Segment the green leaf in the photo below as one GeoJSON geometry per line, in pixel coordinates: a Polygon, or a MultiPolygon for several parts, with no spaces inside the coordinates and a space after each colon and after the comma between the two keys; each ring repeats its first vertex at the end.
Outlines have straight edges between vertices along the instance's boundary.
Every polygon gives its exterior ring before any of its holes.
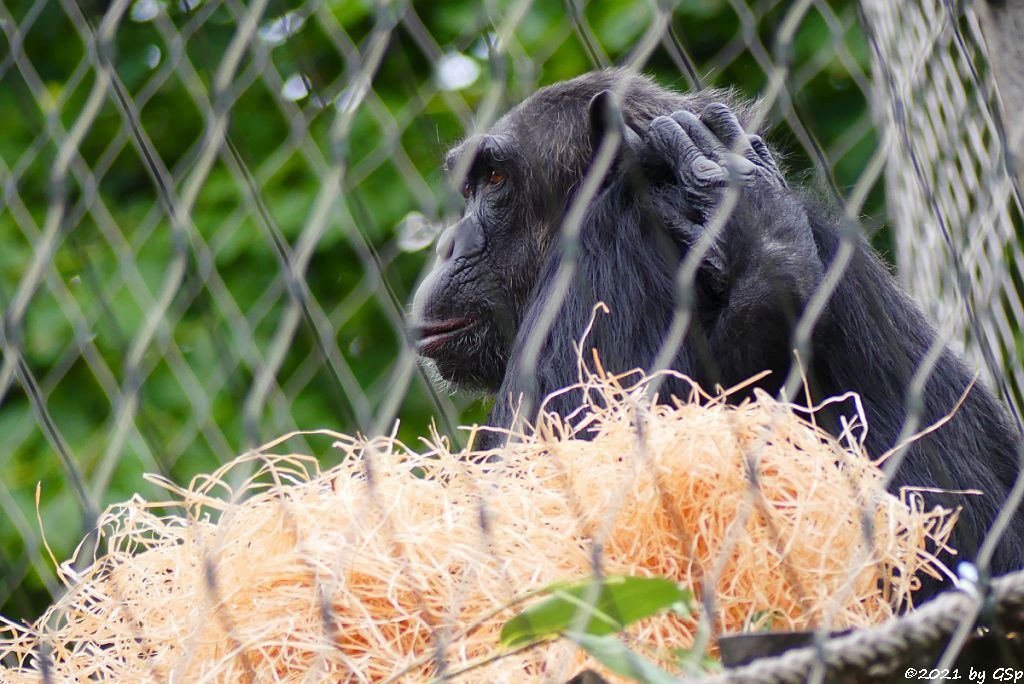
{"type": "Polygon", "coordinates": [[[774,619],[784,617],[780,611],[776,610],[761,610],[754,612],[746,618],[741,632],[772,632],[774,619]]]}
{"type": "Polygon", "coordinates": [[[539,640],[554,638],[570,630],[587,634],[600,635],[613,633],[636,621],[671,609],[684,614],[689,613],[693,597],[691,591],[668,579],[621,576],[612,576],[600,581],[592,578],[578,583],[557,583],[544,590],[552,596],[526,609],[504,624],[501,634],[501,643],[506,647],[515,647],[539,640]]]}
{"type": "Polygon", "coordinates": [[[672,650],[676,658],[678,667],[683,671],[707,674],[719,673],[725,671],[721,661],[707,654],[703,648],[699,654],[691,649],[681,648],[677,648],[672,650]]]}
{"type": "Polygon", "coordinates": [[[611,671],[646,684],[669,684],[677,681],[676,677],[631,650],[615,635],[598,635],[569,632],[564,635],[577,644],[611,671]]]}

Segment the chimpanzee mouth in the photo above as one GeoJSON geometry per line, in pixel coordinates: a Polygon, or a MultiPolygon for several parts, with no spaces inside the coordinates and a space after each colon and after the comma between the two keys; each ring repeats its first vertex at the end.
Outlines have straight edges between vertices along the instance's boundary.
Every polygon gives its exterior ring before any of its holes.
{"type": "Polygon", "coordinates": [[[437,353],[450,343],[457,340],[475,328],[478,322],[474,317],[448,319],[441,321],[424,324],[414,329],[414,334],[417,339],[416,350],[419,355],[429,357],[437,353]]]}

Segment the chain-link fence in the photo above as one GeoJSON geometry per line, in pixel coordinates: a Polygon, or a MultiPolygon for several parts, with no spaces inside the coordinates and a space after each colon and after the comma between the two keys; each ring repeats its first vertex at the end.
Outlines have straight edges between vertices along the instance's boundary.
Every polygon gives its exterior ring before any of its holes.
{"type": "MultiPolygon", "coordinates": [[[[418,366],[405,319],[412,292],[431,261],[437,229],[455,220],[463,202],[440,169],[446,150],[543,86],[612,64],[641,71],[679,92],[722,86],[761,103],[763,125],[793,184],[810,185],[899,268],[900,275],[940,324],[940,336],[966,352],[1009,405],[1020,391],[1019,211],[1004,159],[975,15],[950,4],[748,0],[704,2],[422,2],[215,0],[9,0],[0,5],[0,179],[0,301],[4,307],[0,377],[0,615],[31,621],[64,592],[51,556],[67,559],[107,505],[139,494],[152,501],[166,495],[144,472],[185,483],[284,433],[322,428],[369,436],[390,434],[413,446],[435,426],[458,446],[467,439],[460,425],[486,422],[487,402],[445,393],[418,366]]],[[[286,448],[337,463],[328,437],[297,435],[286,448]]],[[[437,671],[444,672],[445,648],[437,646],[437,671]]],[[[907,435],[922,428],[911,414],[907,435]]]]}

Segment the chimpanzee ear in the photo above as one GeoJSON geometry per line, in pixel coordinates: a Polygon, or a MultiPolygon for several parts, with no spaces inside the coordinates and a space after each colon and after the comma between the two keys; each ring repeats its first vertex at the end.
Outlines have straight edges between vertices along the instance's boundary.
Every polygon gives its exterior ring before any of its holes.
{"type": "Polygon", "coordinates": [[[605,136],[613,130],[618,131],[621,136],[620,151],[628,150],[634,154],[638,152],[641,141],[636,132],[625,123],[619,98],[613,91],[607,89],[600,92],[593,97],[589,104],[590,140],[595,154],[605,136]]]}

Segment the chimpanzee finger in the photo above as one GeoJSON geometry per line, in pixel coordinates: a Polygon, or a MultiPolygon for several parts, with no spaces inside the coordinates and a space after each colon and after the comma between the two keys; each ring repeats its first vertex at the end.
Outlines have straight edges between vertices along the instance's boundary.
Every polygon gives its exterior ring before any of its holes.
{"type": "Polygon", "coordinates": [[[739,154],[749,159],[748,152],[753,153],[745,131],[736,116],[726,105],[719,103],[714,103],[707,106],[700,117],[701,122],[720,140],[725,147],[734,153],[739,154]]]}
{"type": "Polygon", "coordinates": [[[677,119],[688,131],[697,127],[708,135],[717,135],[720,140],[719,144],[753,165],[753,167],[741,160],[724,156],[720,162],[724,164],[740,182],[751,183],[758,169],[770,181],[776,185],[785,186],[785,182],[769,150],[760,136],[746,134],[734,113],[726,106],[715,102],[704,111],[704,122],[691,115],[677,119]],[[710,125],[705,127],[705,121],[710,125]]]}
{"type": "Polygon", "coordinates": [[[781,187],[786,187],[786,182],[771,152],[763,140],[759,135],[749,135],[748,140],[758,159],[755,163],[767,174],[770,179],[781,187]]]}
{"type": "Polygon", "coordinates": [[[648,142],[658,157],[668,164],[678,178],[686,185],[712,185],[727,179],[726,169],[705,154],[686,131],[672,118],[667,116],[659,116],[652,121],[648,133],[648,142]]]}
{"type": "Polygon", "coordinates": [[[691,112],[685,110],[681,110],[674,113],[672,117],[706,155],[728,171],[730,176],[735,182],[745,185],[751,184],[755,180],[756,169],[754,163],[729,152],[721,141],[691,112]]]}
{"type": "Polygon", "coordinates": [[[760,160],[767,168],[776,169],[775,161],[760,135],[753,134],[748,136],[748,141],[760,160]]]}
{"type": "Polygon", "coordinates": [[[739,155],[727,153],[723,157],[722,164],[728,172],[730,179],[734,182],[741,185],[752,185],[756,179],[757,173],[757,166],[749,160],[739,155]]]}
{"type": "Polygon", "coordinates": [[[717,137],[729,153],[723,155],[723,162],[734,180],[747,185],[754,181],[760,160],[735,114],[726,105],[719,103],[713,103],[706,108],[700,118],[701,123],[717,137]]]}
{"type": "Polygon", "coordinates": [[[724,146],[718,139],[692,112],[685,110],[680,110],[673,113],[671,117],[690,137],[705,156],[716,162],[726,150],[724,146]]]}

